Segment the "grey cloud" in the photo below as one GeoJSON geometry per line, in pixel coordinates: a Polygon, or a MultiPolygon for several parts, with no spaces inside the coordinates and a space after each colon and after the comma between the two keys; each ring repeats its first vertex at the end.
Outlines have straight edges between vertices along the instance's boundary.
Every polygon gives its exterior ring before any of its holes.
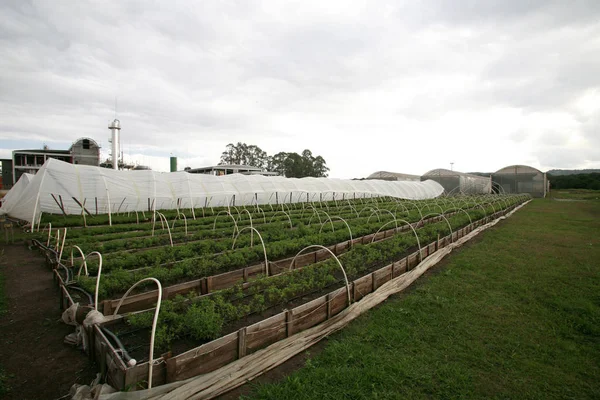
{"type": "MultiPolygon", "coordinates": [[[[367,123],[386,106],[412,121],[426,123],[453,111],[477,112],[497,107],[516,107],[526,113],[563,111],[586,90],[600,86],[599,26],[593,17],[599,15],[600,1],[582,1],[573,3],[532,1],[485,2],[480,1],[370,4],[356,13],[301,12],[290,8],[310,6],[275,3],[258,6],[246,1],[219,3],[184,1],[172,4],[146,1],[69,3],[36,1],[11,1],[0,4],[0,104],[0,138],[24,136],[69,141],[82,135],[107,138],[106,122],[114,116],[114,97],[118,97],[119,113],[130,140],[161,149],[168,143],[192,154],[201,148],[202,139],[217,142],[264,140],[283,137],[293,141],[294,123],[288,128],[277,125],[277,121],[312,121],[323,130],[297,147],[315,147],[328,128],[356,117],[356,104],[374,105],[362,111],[367,123]],[[171,137],[177,137],[191,145],[172,144],[171,137]],[[381,99],[371,97],[379,92],[381,99]]],[[[582,132],[596,144],[597,120],[582,120],[582,132]]],[[[346,123],[346,135],[357,135],[359,124],[346,123]]],[[[382,130],[382,135],[403,129],[392,126],[382,130]]],[[[525,133],[509,138],[520,144],[525,133]]],[[[554,148],[544,146],[544,151],[554,155],[554,148]]]]}

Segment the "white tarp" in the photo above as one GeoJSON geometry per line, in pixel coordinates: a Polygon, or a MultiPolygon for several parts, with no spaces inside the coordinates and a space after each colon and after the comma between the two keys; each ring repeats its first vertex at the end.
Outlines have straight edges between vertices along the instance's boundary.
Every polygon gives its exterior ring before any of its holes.
{"type": "Polygon", "coordinates": [[[147,170],[133,171],[118,171],[93,166],[75,165],[49,158],[35,176],[22,179],[7,195],[8,199],[0,209],[0,213],[31,222],[38,219],[41,213],[61,214],[61,206],[67,214],[82,214],[81,203],[91,214],[136,211],[214,206],[262,204],[276,204],[286,202],[339,200],[380,196],[417,200],[435,198],[443,193],[443,187],[432,180],[421,182],[393,182],[374,180],[350,180],[323,178],[290,178],[235,174],[223,176],[217,176],[182,172],[164,173],[147,170]]]}

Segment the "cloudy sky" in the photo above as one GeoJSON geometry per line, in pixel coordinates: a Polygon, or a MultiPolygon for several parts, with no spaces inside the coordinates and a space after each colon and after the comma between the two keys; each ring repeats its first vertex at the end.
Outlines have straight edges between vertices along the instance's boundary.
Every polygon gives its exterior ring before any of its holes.
{"type": "Polygon", "coordinates": [[[108,155],[108,123],[117,115],[122,124],[122,142],[125,158],[167,172],[171,153],[179,157],[179,168],[216,164],[227,143],[243,142],[257,145],[270,154],[308,149],[326,159],[332,178],[364,177],[377,170],[420,174],[439,167],[468,171],[494,171],[509,164],[527,164],[545,170],[553,168],[600,168],[600,0],[431,1],[207,1],[3,0],[0,4],[0,157],[7,157],[14,148],[66,148],[80,136],[92,137],[103,146],[103,156],[108,155]]]}

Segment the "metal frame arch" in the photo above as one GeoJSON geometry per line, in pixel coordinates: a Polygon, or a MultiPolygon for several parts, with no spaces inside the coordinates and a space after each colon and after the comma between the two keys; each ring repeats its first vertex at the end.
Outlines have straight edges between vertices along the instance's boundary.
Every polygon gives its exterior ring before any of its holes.
{"type": "Polygon", "coordinates": [[[256,212],[259,216],[260,218],[260,213],[262,213],[264,222],[265,225],[267,223],[266,218],[265,212],[261,209],[263,208],[258,207],[258,204],[257,206],[257,210],[256,212]]]}
{"type": "Polygon", "coordinates": [[[422,220],[423,216],[421,209],[414,201],[410,201],[409,204],[411,204],[416,208],[419,213],[419,214],[421,217],[422,220]]]}
{"type": "Polygon", "coordinates": [[[239,229],[236,221],[232,214],[228,211],[224,210],[220,210],[215,217],[215,219],[213,225],[213,231],[215,230],[216,226],[216,222],[219,215],[224,212],[231,218],[234,224],[234,230],[232,235],[232,239],[234,237],[236,232],[239,232],[239,229]]]}
{"type": "Polygon", "coordinates": [[[263,247],[263,251],[265,259],[265,275],[269,277],[268,261],[266,249],[263,239],[260,233],[256,228],[252,227],[245,227],[241,229],[243,230],[238,231],[237,235],[234,239],[232,246],[232,251],[235,247],[236,242],[242,231],[249,229],[252,231],[257,233],[263,247]]]}
{"type": "Polygon", "coordinates": [[[158,295],[157,305],[155,309],[151,333],[151,340],[149,352],[149,360],[148,385],[148,389],[152,389],[152,379],[154,359],[153,360],[154,350],[154,346],[156,327],[158,320],[159,313],[162,300],[162,286],[158,280],[158,279],[152,277],[148,277],[142,279],[134,284],[123,296],[120,300],[113,314],[114,317],[117,313],[122,304],[125,299],[129,294],[136,286],[142,282],[147,281],[152,281],[156,283],[158,287],[157,293],[158,295]]]}
{"type": "MultiPolygon", "coordinates": [[[[253,222],[252,217],[249,211],[245,209],[241,210],[244,211],[248,214],[250,222],[250,227],[253,228],[253,222]]],[[[250,245],[252,248],[253,244],[253,241],[254,231],[251,231],[251,236],[250,245]]],[[[239,236],[239,231],[238,234],[239,236]]]]}
{"type": "Polygon", "coordinates": [[[458,208],[454,207],[456,208],[451,208],[447,209],[444,213],[445,214],[451,210],[459,210],[464,212],[467,216],[471,224],[473,223],[471,218],[467,211],[462,208],[458,208]]]}
{"type": "Polygon", "coordinates": [[[89,276],[89,273],[87,267],[87,261],[85,255],[80,247],[76,245],[72,245],[71,248],[71,254],[70,259],[71,263],[71,267],[74,267],[74,260],[73,255],[74,249],[78,250],[80,254],[82,259],[82,263],[79,268],[77,277],[79,278],[81,273],[81,269],[84,268],[85,274],[85,276],[89,276]]]}
{"type": "Polygon", "coordinates": [[[161,212],[155,211],[155,215],[156,214],[161,218],[161,222],[162,224],[164,219],[164,224],[165,224],[169,235],[170,243],[171,247],[173,247],[173,241],[172,237],[171,232],[168,221],[165,216],[161,212]]]}
{"type": "Polygon", "coordinates": [[[379,210],[373,210],[371,214],[369,216],[367,220],[367,223],[369,223],[371,218],[374,214],[377,215],[378,221],[379,222],[381,222],[381,218],[380,217],[381,211],[379,210]]]}
{"type": "Polygon", "coordinates": [[[187,218],[186,217],[183,212],[178,212],[178,214],[176,218],[174,218],[173,223],[171,229],[174,229],[176,221],[182,218],[181,217],[182,215],[184,219],[185,233],[186,237],[188,234],[187,218]]]}
{"type": "Polygon", "coordinates": [[[272,216],[269,222],[269,223],[273,223],[272,222],[275,216],[277,216],[278,213],[282,213],[286,215],[290,224],[290,229],[294,228],[290,217],[288,213],[283,210],[278,210],[280,211],[275,211],[275,212],[272,216]]]}
{"type": "Polygon", "coordinates": [[[331,254],[341,269],[343,273],[346,285],[347,294],[348,300],[348,305],[352,304],[351,297],[350,289],[350,285],[345,270],[342,265],[338,257],[328,248],[324,246],[320,245],[311,245],[304,248],[297,253],[291,261],[289,271],[292,271],[292,267],[297,257],[305,251],[305,250],[313,248],[319,248],[325,250],[331,254]]]}
{"type": "MultiPolygon", "coordinates": [[[[417,241],[417,243],[419,251],[419,257],[420,263],[422,260],[422,250],[419,237],[418,238],[418,234],[416,230],[411,223],[406,220],[402,219],[398,219],[398,221],[403,222],[407,225],[409,226],[409,227],[413,232],[417,241]]],[[[373,243],[375,236],[374,236],[371,242],[372,243],[373,243]]],[[[388,223],[392,222],[393,221],[389,221],[388,223]]],[[[384,223],[384,225],[382,227],[386,225],[384,223]]]]}
{"type": "Polygon", "coordinates": [[[349,232],[350,238],[350,246],[348,247],[352,247],[353,237],[351,229],[349,225],[346,221],[346,220],[339,216],[333,216],[321,224],[321,229],[320,227],[319,233],[321,233],[323,228],[328,221],[332,222],[332,229],[333,227],[333,219],[337,219],[342,221],[346,226],[349,232]]]}
{"type": "Polygon", "coordinates": [[[99,259],[98,274],[97,272],[95,291],[94,303],[94,307],[97,312],[98,308],[98,293],[101,275],[103,260],[101,253],[97,251],[93,251],[89,253],[85,256],[86,261],[90,256],[95,255],[97,255],[99,259]]]}
{"type": "Polygon", "coordinates": [[[321,219],[319,215],[319,210],[311,206],[313,212],[309,220],[307,225],[310,226],[312,221],[312,219],[316,214],[318,221],[319,219],[319,223],[322,223],[321,219]]]}
{"type": "Polygon", "coordinates": [[[446,222],[450,230],[451,242],[452,244],[453,242],[453,233],[451,225],[448,220],[443,214],[437,213],[430,213],[426,215],[417,223],[417,226],[423,221],[425,217],[432,216],[441,216],[446,222]]]}

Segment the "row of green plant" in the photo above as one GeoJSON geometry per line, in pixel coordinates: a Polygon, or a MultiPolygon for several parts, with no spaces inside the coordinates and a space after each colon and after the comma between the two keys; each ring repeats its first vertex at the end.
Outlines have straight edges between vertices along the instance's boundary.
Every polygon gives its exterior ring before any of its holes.
{"type": "MultiPolygon", "coordinates": [[[[130,271],[119,268],[115,269],[108,273],[102,275],[99,294],[101,298],[109,298],[125,291],[138,280],[151,276],[157,278],[164,284],[168,285],[200,278],[241,268],[258,263],[263,259],[262,250],[258,247],[229,251],[216,255],[209,255],[202,257],[186,259],[166,267],[155,262],[152,267],[130,271]]],[[[293,240],[286,240],[268,244],[268,257],[272,260],[292,256],[304,247],[314,244],[330,245],[341,242],[347,239],[347,232],[339,229],[334,232],[324,232],[318,235],[299,237],[293,240]]],[[[355,229],[357,233],[355,237],[362,236],[373,232],[379,228],[380,224],[371,222],[355,229]]],[[[93,291],[95,287],[95,277],[80,277],[79,285],[89,291],[93,291]]],[[[470,215],[472,219],[483,216],[483,210],[470,210],[470,215]]],[[[465,214],[461,213],[461,217],[468,218],[465,214]]],[[[492,211],[486,210],[486,215],[492,211]]]]}
{"type": "MultiPolygon", "coordinates": [[[[249,314],[260,312],[279,304],[285,303],[299,296],[325,288],[339,282],[342,275],[335,260],[331,259],[273,277],[261,277],[252,281],[250,287],[244,290],[240,284],[207,296],[196,297],[192,295],[162,302],[156,339],[156,344],[161,351],[167,351],[174,340],[184,337],[190,337],[199,341],[205,341],[221,336],[224,326],[249,314]]],[[[396,235],[393,239],[366,245],[357,245],[341,257],[348,279],[352,280],[364,275],[365,271],[370,271],[406,256],[409,249],[415,247],[417,243],[413,234],[396,235]]],[[[446,222],[438,222],[419,229],[420,240],[427,244],[437,239],[438,235],[445,236],[450,233],[446,222]]],[[[135,328],[147,328],[151,326],[153,312],[133,314],[128,319],[128,323],[135,328]]],[[[470,223],[466,216],[457,215],[448,220],[455,230],[470,223]]]]}
{"type": "MultiPolygon", "coordinates": [[[[439,204],[443,205],[454,204],[464,205],[466,201],[474,201],[473,196],[464,199],[458,198],[452,200],[444,198],[414,201],[391,198],[348,200],[336,203],[295,203],[275,206],[262,205],[262,212],[269,216],[281,210],[285,210],[290,213],[300,213],[311,207],[332,212],[350,205],[358,210],[362,208],[371,206],[384,207],[401,204],[405,207],[410,209],[417,203],[422,207],[439,204]]],[[[151,226],[143,227],[143,223],[151,220],[152,212],[129,212],[129,216],[123,215],[114,216],[112,227],[105,224],[101,225],[87,224],[87,228],[81,231],[89,230],[95,233],[131,231],[143,229],[150,230],[151,226]]],[[[214,217],[228,208],[222,207],[215,209],[208,209],[206,214],[195,213],[195,219],[190,211],[181,210],[178,214],[177,210],[161,210],[168,219],[175,219],[182,213],[191,225],[203,219],[210,219],[212,223],[214,217]]],[[[50,222],[54,228],[68,226],[72,227],[83,226],[81,216],[44,215],[40,225],[45,227],[50,222]],[[68,221],[70,223],[65,226],[64,221],[68,221]]],[[[254,206],[231,207],[229,210],[234,214],[243,213],[242,209],[255,210],[254,206]]],[[[86,236],[86,233],[73,231],[72,237],[86,236]]],[[[108,223],[108,215],[87,217],[86,221],[90,218],[106,218],[108,223]]],[[[482,201],[487,197],[478,197],[475,201],[482,201]]]]}
{"type": "MultiPolygon", "coordinates": [[[[94,240],[98,236],[91,236],[85,241],[80,239],[66,242],[69,249],[68,243],[76,243],[86,253],[96,250],[102,252],[106,257],[110,252],[119,251],[127,251],[133,249],[145,249],[152,247],[169,244],[170,240],[168,236],[162,235],[153,237],[114,239],[107,241],[100,241],[103,239],[98,237],[99,242],[94,240]]],[[[176,234],[173,240],[176,243],[184,243],[207,239],[215,239],[227,237],[234,231],[234,227],[231,221],[223,223],[226,228],[215,230],[211,227],[193,234],[186,237],[184,233],[176,234]]],[[[275,239],[271,237],[273,230],[266,230],[266,227],[275,226],[277,231],[281,234],[290,235],[290,232],[283,229],[279,220],[267,225],[256,225],[261,229],[261,233],[267,242],[275,239]]],[[[392,213],[401,218],[415,221],[419,219],[420,215],[417,211],[407,213],[404,208],[395,208],[392,213]]],[[[296,225],[311,223],[316,224],[318,219],[313,215],[306,214],[303,218],[293,219],[296,225]]],[[[347,209],[345,214],[341,215],[352,225],[354,220],[360,220],[360,218],[356,218],[356,214],[360,214],[360,212],[347,209]]],[[[384,220],[389,214],[386,209],[381,209],[381,212],[376,217],[379,221],[383,215],[384,220]]],[[[435,211],[444,211],[454,207],[447,207],[439,206],[435,211]]],[[[363,214],[365,219],[368,219],[369,212],[363,214]]],[[[63,253],[63,258],[69,257],[69,253],[63,253]]],[[[318,218],[327,219],[323,216],[318,218]]],[[[431,211],[424,209],[424,212],[431,211]]],[[[240,220],[240,224],[244,223],[240,220]]]]}
{"type": "MultiPolygon", "coordinates": [[[[302,216],[312,211],[312,207],[322,211],[338,213],[345,209],[350,210],[350,204],[356,210],[360,211],[368,207],[373,207],[373,203],[365,204],[358,204],[350,202],[346,202],[334,207],[320,207],[317,205],[309,204],[304,208],[290,209],[283,206],[276,210],[271,211],[263,208],[259,211],[255,207],[239,208],[231,208],[230,211],[235,218],[247,218],[247,214],[242,210],[246,209],[253,214],[253,219],[255,220],[276,218],[283,219],[281,211],[286,211],[292,218],[299,215],[302,216]]],[[[127,232],[137,232],[137,234],[143,234],[152,230],[153,226],[152,219],[152,214],[145,214],[145,218],[140,214],[140,223],[138,224],[135,219],[131,223],[123,224],[115,224],[112,226],[91,226],[84,229],[73,229],[69,231],[69,238],[75,238],[113,234],[117,234],[127,232]]],[[[190,216],[186,216],[188,228],[192,229],[197,226],[213,227],[214,222],[232,224],[230,217],[223,212],[227,210],[221,210],[220,212],[209,216],[204,217],[196,216],[196,220],[190,216]]],[[[396,201],[379,202],[377,206],[381,208],[391,208],[399,203],[396,201]]],[[[180,230],[184,229],[184,224],[183,217],[179,217],[181,221],[178,222],[176,229],[180,230]]],[[[165,215],[167,219],[172,221],[178,217],[177,213],[176,215],[165,215]]],[[[415,206],[408,202],[405,207],[409,209],[415,206]]],[[[51,225],[55,228],[62,226],[56,222],[51,225]]],[[[428,200],[420,205],[422,207],[427,205],[428,200]]],[[[156,222],[160,227],[160,221],[156,222]]]]}
{"type": "MultiPolygon", "coordinates": [[[[110,237],[104,236],[89,236],[85,238],[79,238],[66,241],[65,246],[76,245],[86,254],[92,251],[100,251],[103,255],[111,252],[136,249],[143,249],[153,247],[170,245],[171,240],[176,244],[183,244],[201,240],[231,238],[236,226],[230,218],[228,221],[221,222],[214,225],[187,228],[188,234],[186,235],[183,225],[176,230],[170,230],[171,237],[166,230],[157,228],[155,236],[151,236],[144,231],[141,237],[138,232],[133,232],[134,235],[111,234],[110,237]]],[[[289,232],[288,217],[284,215],[280,217],[276,216],[272,221],[264,223],[264,219],[253,218],[252,226],[259,230],[265,240],[273,240],[267,237],[274,232],[289,232]]],[[[319,229],[318,221],[328,219],[323,215],[317,217],[307,212],[303,217],[298,216],[291,219],[293,226],[306,225],[310,224],[319,229]]],[[[349,222],[357,217],[354,211],[336,214],[349,222]]],[[[250,226],[249,218],[236,222],[238,229],[250,226]]],[[[364,213],[363,218],[368,218],[368,214],[364,213]]],[[[416,211],[412,214],[418,215],[416,211]]]]}
{"type": "MultiPolygon", "coordinates": [[[[85,254],[95,250],[100,251],[105,257],[114,257],[115,253],[125,251],[130,253],[134,251],[137,255],[141,252],[153,250],[157,247],[169,246],[171,238],[167,235],[159,235],[152,237],[116,239],[98,242],[90,241],[86,243],[77,244],[85,254]]],[[[314,216],[292,219],[293,226],[291,229],[287,219],[265,224],[253,225],[260,233],[265,242],[269,242],[291,238],[301,235],[318,233],[321,228],[328,219],[324,216],[320,216],[320,220],[314,216]]],[[[223,243],[214,245],[221,249],[216,251],[222,251],[232,246],[231,240],[236,231],[236,227],[232,225],[213,230],[212,227],[186,236],[184,232],[172,237],[175,247],[189,246],[204,241],[214,242],[218,241],[223,243]]],[[[337,223],[346,229],[336,217],[342,217],[348,224],[354,233],[355,225],[360,225],[369,220],[383,222],[392,220],[390,212],[372,216],[366,213],[359,217],[354,213],[332,216],[333,224],[337,223]]],[[[413,221],[419,221],[420,215],[416,211],[408,212],[392,213],[398,218],[413,221]]],[[[250,226],[247,220],[238,222],[237,231],[250,226]]],[[[241,237],[249,237],[253,234],[258,241],[256,234],[247,229],[242,232],[241,237]]],[[[238,247],[246,246],[249,239],[239,243],[238,247]]],[[[70,254],[63,253],[63,259],[67,258],[70,254]]],[[[202,254],[197,252],[196,256],[202,254]]]]}

